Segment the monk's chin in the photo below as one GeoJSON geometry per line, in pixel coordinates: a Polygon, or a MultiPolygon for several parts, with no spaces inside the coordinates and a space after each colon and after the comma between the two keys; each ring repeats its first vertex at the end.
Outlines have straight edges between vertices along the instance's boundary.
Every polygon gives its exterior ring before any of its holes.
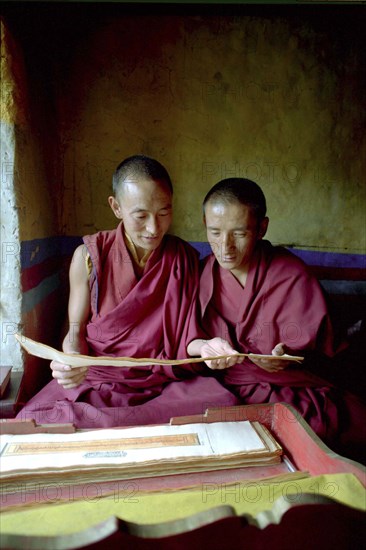
{"type": "Polygon", "coordinates": [[[229,260],[231,261],[221,259],[217,259],[218,262],[222,268],[231,270],[237,268],[238,266],[237,262],[234,260],[229,260]]]}
{"type": "Polygon", "coordinates": [[[148,250],[153,250],[157,248],[160,244],[162,240],[162,238],[161,237],[157,238],[153,238],[141,237],[140,240],[140,246],[145,249],[148,250]]]}

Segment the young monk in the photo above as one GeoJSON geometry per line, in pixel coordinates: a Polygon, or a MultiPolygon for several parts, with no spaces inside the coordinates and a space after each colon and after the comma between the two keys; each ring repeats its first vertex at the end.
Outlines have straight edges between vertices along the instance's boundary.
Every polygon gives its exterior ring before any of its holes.
{"type": "Polygon", "coordinates": [[[211,369],[215,369],[224,386],[237,395],[242,404],[256,404],[270,402],[285,402],[293,405],[307,421],[316,433],[333,447],[351,450],[351,443],[358,449],[365,443],[365,407],[350,394],[340,396],[334,387],[309,370],[316,370],[316,365],[323,356],[333,357],[335,353],[332,330],[322,289],[303,262],[284,248],[272,246],[269,241],[263,240],[269,223],[264,195],[257,183],[241,178],[229,178],[219,182],[207,193],[203,205],[207,237],[213,253],[205,259],[201,275],[199,296],[202,325],[212,340],[196,339],[188,345],[188,354],[206,357],[226,354],[232,347],[239,353],[250,353],[272,355],[271,359],[244,359],[232,366],[232,360],[216,360],[208,363],[211,369]],[[305,356],[304,365],[276,357],[286,354],[305,356]]]}
{"type": "MultiPolygon", "coordinates": [[[[84,243],[75,250],[70,268],[69,330],[63,342],[64,352],[98,355],[171,359],[187,357],[186,347],[195,332],[194,312],[198,285],[198,261],[195,250],[181,239],[167,234],[172,218],[172,184],[166,169],[154,159],[137,155],[124,160],[117,168],[113,177],[113,195],[108,198],[110,206],[120,223],[115,230],[101,232],[83,237],[84,243]]],[[[22,418],[33,418],[40,423],[72,422],[78,427],[90,428],[168,422],[172,416],[202,413],[210,405],[231,405],[239,401],[213,378],[198,376],[208,369],[203,365],[133,367],[129,368],[103,367],[74,368],[52,361],[51,366],[54,379],[32,399],[18,415],[22,418]]]]}

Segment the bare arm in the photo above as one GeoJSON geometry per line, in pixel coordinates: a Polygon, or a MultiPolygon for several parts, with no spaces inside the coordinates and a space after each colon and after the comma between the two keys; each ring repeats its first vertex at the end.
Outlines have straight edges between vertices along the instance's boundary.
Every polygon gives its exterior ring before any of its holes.
{"type": "MultiPolygon", "coordinates": [[[[86,324],[89,316],[90,308],[90,293],[88,277],[85,261],[87,251],[85,245],[80,245],[75,251],[71,262],[69,274],[70,288],[69,302],[68,306],[69,328],[63,342],[63,351],[71,353],[88,354],[88,349],[85,334],[86,324]]],[[[66,390],[77,386],[83,381],[87,372],[87,367],[73,368],[52,360],[51,367],[53,372],[53,376],[66,390]]]]}
{"type": "Polygon", "coordinates": [[[85,245],[80,245],[75,251],[72,260],[69,273],[70,291],[68,308],[69,330],[63,342],[63,351],[70,353],[87,353],[88,350],[85,338],[85,330],[90,310],[90,294],[89,283],[85,260],[87,252],[85,245]]]}

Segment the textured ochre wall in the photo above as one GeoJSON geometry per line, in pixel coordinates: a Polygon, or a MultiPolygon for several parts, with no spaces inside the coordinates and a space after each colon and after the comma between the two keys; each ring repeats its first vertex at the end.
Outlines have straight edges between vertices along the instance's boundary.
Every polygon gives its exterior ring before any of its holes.
{"type": "Polygon", "coordinates": [[[176,13],[166,7],[148,14],[141,8],[129,9],[121,4],[109,5],[54,5],[10,13],[10,24],[24,52],[28,91],[28,123],[21,130],[18,151],[20,238],[27,240],[52,235],[80,235],[116,225],[107,202],[112,172],[117,164],[129,154],[144,153],[155,157],[165,164],[172,176],[176,192],[173,231],[187,240],[205,240],[200,207],[203,196],[213,183],[226,176],[245,176],[256,180],[266,193],[271,221],[268,237],[275,242],[317,249],[360,253],[365,251],[365,112],[364,108],[362,35],[364,24],[359,10],[319,6],[307,10],[298,6],[265,6],[233,8],[230,12],[220,7],[180,9],[176,13]]]}
{"type": "MultiPolygon", "coordinates": [[[[132,8],[117,3],[105,5],[52,3],[2,6],[6,18],[2,45],[1,136],[2,140],[1,161],[2,204],[8,207],[1,224],[7,231],[2,243],[2,314],[2,341],[13,347],[12,333],[16,331],[59,347],[67,300],[66,278],[69,258],[78,236],[117,225],[107,203],[114,167],[126,156],[141,152],[155,157],[167,166],[175,185],[175,216],[172,231],[190,241],[204,241],[205,236],[201,219],[201,202],[208,189],[222,177],[243,176],[256,180],[266,193],[271,222],[268,236],[273,242],[330,252],[365,253],[365,127],[363,50],[364,20],[358,7],[339,8],[274,6],[224,8],[219,6],[172,9],[132,8]]],[[[27,356],[25,394],[33,395],[49,375],[48,365],[27,356]]],[[[20,368],[21,359],[10,356],[13,364],[20,368]]]]}
{"type": "Polygon", "coordinates": [[[128,155],[141,152],[154,156],[165,164],[173,177],[176,193],[174,231],[187,240],[205,240],[200,210],[202,198],[211,185],[223,177],[234,175],[255,179],[266,192],[271,220],[269,236],[274,242],[289,243],[299,246],[345,251],[361,252],[365,250],[365,156],[365,133],[361,131],[365,116],[362,108],[360,52],[351,43],[337,42],[335,29],[328,33],[305,18],[230,16],[206,16],[104,17],[88,36],[81,38],[58,91],[62,126],[64,177],[63,210],[60,220],[62,231],[71,234],[79,234],[114,226],[115,222],[106,201],[112,172],[116,164],[128,155]]]}
{"type": "MultiPolygon", "coordinates": [[[[1,263],[0,268],[1,298],[1,333],[0,354],[2,364],[10,364],[15,371],[23,369],[23,357],[19,346],[14,339],[15,332],[25,332],[28,336],[50,341],[50,334],[59,330],[57,326],[63,298],[54,292],[55,284],[49,293],[48,302],[44,301],[46,290],[52,286],[50,263],[44,262],[43,242],[57,231],[57,219],[55,207],[51,198],[53,178],[48,170],[52,160],[50,141],[45,139],[44,127],[47,127],[50,139],[52,123],[46,120],[46,102],[40,102],[41,95],[34,101],[34,82],[29,79],[22,46],[3,19],[1,25],[1,167],[1,263]],[[41,239],[25,252],[22,241],[35,236],[41,239]],[[24,264],[30,269],[25,276],[24,264]],[[31,298],[32,304],[27,308],[31,298]]],[[[44,363],[32,357],[26,357],[26,380],[32,371],[30,388],[36,389],[42,386],[42,377],[46,370],[44,363]]]]}
{"type": "MultiPolygon", "coordinates": [[[[12,188],[16,194],[16,204],[13,214],[18,218],[20,241],[34,237],[46,237],[57,233],[57,219],[53,197],[54,176],[50,169],[57,155],[56,150],[57,141],[53,132],[54,122],[49,116],[49,98],[42,92],[43,84],[32,72],[31,68],[24,62],[24,51],[21,43],[5,19],[1,21],[2,36],[1,57],[1,122],[3,131],[11,129],[11,143],[13,154],[11,159],[5,155],[5,141],[2,141],[1,156],[1,171],[2,201],[10,201],[12,188]]],[[[3,225],[8,222],[3,220],[3,225]]]]}

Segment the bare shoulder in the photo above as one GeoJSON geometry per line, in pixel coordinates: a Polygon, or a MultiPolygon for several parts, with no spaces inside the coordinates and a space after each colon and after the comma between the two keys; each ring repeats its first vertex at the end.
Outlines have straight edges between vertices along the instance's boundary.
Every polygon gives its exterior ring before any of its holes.
{"type": "Polygon", "coordinates": [[[88,272],[86,266],[86,259],[88,255],[88,251],[85,245],[81,244],[75,249],[70,266],[70,277],[76,276],[78,279],[87,280],[88,276],[88,272]]]}
{"type": "Polygon", "coordinates": [[[85,244],[80,244],[75,250],[73,254],[73,261],[74,259],[78,261],[82,260],[84,263],[86,256],[87,258],[88,253],[87,246],[86,248],[85,244]]]}

